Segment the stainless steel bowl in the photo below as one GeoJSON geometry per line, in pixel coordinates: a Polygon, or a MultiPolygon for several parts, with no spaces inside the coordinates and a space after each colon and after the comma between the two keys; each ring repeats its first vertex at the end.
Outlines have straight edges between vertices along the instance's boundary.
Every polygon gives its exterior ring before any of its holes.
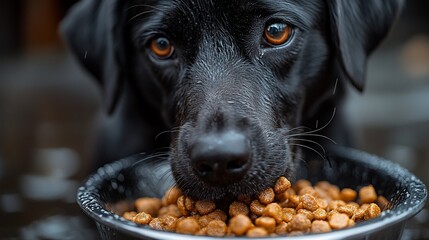
{"type": "MultiPolygon", "coordinates": [[[[326,240],[347,239],[382,239],[391,240],[400,238],[406,222],[423,208],[427,197],[427,190],[424,184],[415,176],[405,169],[394,163],[360,151],[341,147],[336,147],[329,151],[330,162],[313,161],[310,165],[301,167],[298,178],[306,178],[313,182],[321,180],[327,180],[341,187],[347,187],[356,188],[364,185],[373,184],[377,191],[390,201],[389,210],[383,212],[380,217],[358,224],[351,228],[320,234],[310,234],[301,236],[260,238],[275,240],[283,239],[294,240],[311,240],[322,239],[326,240]]],[[[145,239],[176,240],[192,240],[213,239],[209,237],[193,236],[153,230],[148,227],[138,225],[126,220],[114,213],[116,206],[126,203],[143,196],[152,197],[160,197],[173,183],[168,162],[155,158],[139,154],[104,166],[88,178],[78,190],[77,201],[83,211],[95,221],[102,239],[145,239]]],[[[227,239],[238,239],[236,238],[223,238],[227,239]]]]}

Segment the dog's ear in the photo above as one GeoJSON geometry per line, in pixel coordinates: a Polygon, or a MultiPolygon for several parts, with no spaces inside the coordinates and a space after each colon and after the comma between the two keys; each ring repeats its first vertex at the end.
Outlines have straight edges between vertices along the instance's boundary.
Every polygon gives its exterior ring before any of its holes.
{"type": "Polygon", "coordinates": [[[112,113],[118,100],[120,91],[121,83],[124,79],[123,65],[125,60],[124,37],[125,16],[124,11],[124,1],[120,0],[82,0],[73,7],[61,24],[60,31],[64,37],[69,47],[84,67],[92,73],[103,88],[103,107],[108,114],[112,113]]]}
{"type": "Polygon", "coordinates": [[[327,0],[330,14],[330,21],[333,40],[334,44],[337,48],[337,55],[344,77],[348,78],[357,89],[362,91],[364,87],[366,71],[367,57],[377,46],[381,41],[385,37],[403,4],[403,0],[327,0]]]}

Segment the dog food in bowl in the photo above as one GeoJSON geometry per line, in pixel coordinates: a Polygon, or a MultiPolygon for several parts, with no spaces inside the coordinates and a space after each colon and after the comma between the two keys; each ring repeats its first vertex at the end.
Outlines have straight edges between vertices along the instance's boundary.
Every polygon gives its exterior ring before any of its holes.
{"type": "Polygon", "coordinates": [[[135,211],[129,211],[122,214],[124,218],[139,224],[147,225],[154,229],[169,231],[185,234],[213,236],[219,237],[226,236],[239,236],[256,237],[286,235],[299,235],[307,233],[320,233],[353,226],[357,222],[368,220],[379,216],[388,203],[387,199],[377,195],[373,186],[369,185],[361,188],[358,192],[349,188],[340,189],[336,186],[324,181],[318,182],[313,186],[308,180],[299,180],[292,186],[288,179],[280,177],[272,188],[268,188],[253,198],[246,196],[240,196],[234,201],[225,207],[224,204],[208,200],[197,200],[181,194],[181,190],[176,187],[170,188],[162,199],[154,198],[140,198],[135,201],[135,211]]]}

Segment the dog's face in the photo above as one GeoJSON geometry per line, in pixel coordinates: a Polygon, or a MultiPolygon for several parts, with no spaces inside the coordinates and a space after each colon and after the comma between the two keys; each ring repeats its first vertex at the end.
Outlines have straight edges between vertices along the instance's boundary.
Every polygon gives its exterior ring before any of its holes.
{"type": "Polygon", "coordinates": [[[148,14],[133,24],[134,42],[142,51],[139,64],[150,64],[150,70],[166,91],[167,103],[173,110],[172,116],[178,129],[172,138],[170,159],[174,176],[178,184],[189,194],[200,197],[220,197],[226,194],[253,193],[272,183],[279,175],[288,174],[294,169],[297,154],[295,145],[287,137],[287,131],[299,125],[305,84],[323,74],[329,55],[329,49],[323,26],[326,7],[323,1],[314,1],[310,4],[300,1],[247,1],[200,1],[192,5],[191,1],[159,1],[155,4],[140,8],[135,14],[148,14]]]}
{"type": "MultiPolygon", "coordinates": [[[[293,138],[293,130],[301,125],[307,108],[315,107],[312,99],[322,97],[335,83],[335,76],[350,79],[358,87],[362,88],[366,56],[383,36],[394,15],[394,10],[388,13],[378,30],[350,29],[354,27],[366,27],[369,23],[342,14],[365,12],[367,8],[358,3],[347,5],[341,2],[322,0],[311,1],[295,0],[239,0],[235,1],[215,0],[177,0],[134,0],[125,4],[114,1],[114,14],[121,16],[112,24],[113,38],[108,38],[106,45],[112,44],[116,49],[112,56],[121,66],[105,70],[101,66],[91,70],[101,78],[112,75],[123,73],[137,85],[143,94],[152,94],[143,90],[150,84],[159,88],[162,110],[167,122],[172,122],[174,129],[171,144],[170,158],[173,174],[178,184],[187,194],[202,198],[218,198],[226,195],[253,194],[272,184],[279,175],[291,176],[299,157],[297,137],[293,138]],[[356,21],[347,28],[335,21],[356,21]],[[356,55],[348,48],[354,43],[359,44],[356,55]],[[350,56],[354,56],[356,61],[351,62],[350,56]],[[366,36],[355,36],[361,32],[366,36]]],[[[105,83],[108,92],[115,92],[117,83],[105,83]]],[[[368,8],[383,9],[384,5],[372,2],[368,8]]],[[[395,0],[385,5],[399,6],[395,0]]],[[[102,55],[110,58],[108,52],[102,55]]]]}

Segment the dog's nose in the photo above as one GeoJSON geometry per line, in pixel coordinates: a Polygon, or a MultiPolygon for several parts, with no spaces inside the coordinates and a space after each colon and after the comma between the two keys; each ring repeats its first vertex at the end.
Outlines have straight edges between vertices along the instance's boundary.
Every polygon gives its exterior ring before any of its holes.
{"type": "Polygon", "coordinates": [[[250,164],[250,146],[248,138],[243,134],[233,131],[226,131],[228,132],[205,135],[197,139],[197,141],[190,147],[190,153],[191,165],[195,173],[205,181],[218,185],[225,185],[240,181],[246,173],[250,164]]]}

